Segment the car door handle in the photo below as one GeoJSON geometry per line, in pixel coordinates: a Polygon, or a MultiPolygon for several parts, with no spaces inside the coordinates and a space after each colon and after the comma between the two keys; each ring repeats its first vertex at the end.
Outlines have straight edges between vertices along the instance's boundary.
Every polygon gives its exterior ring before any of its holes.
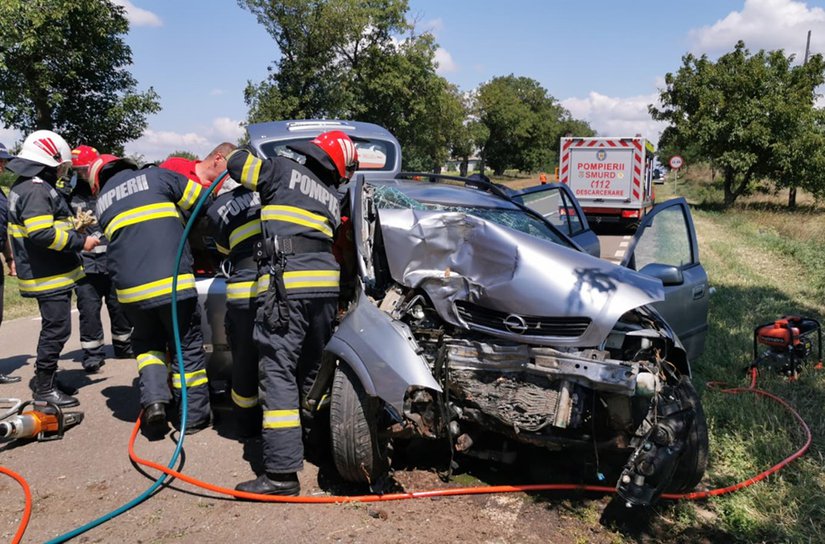
{"type": "Polygon", "coordinates": [[[692,291],[693,300],[697,300],[703,298],[705,295],[706,290],[704,285],[701,286],[695,287],[694,287],[692,291]]]}

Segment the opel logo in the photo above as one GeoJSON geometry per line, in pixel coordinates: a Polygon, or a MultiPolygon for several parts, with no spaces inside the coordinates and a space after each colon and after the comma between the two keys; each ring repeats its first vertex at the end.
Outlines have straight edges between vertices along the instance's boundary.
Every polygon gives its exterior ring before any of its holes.
{"type": "Polygon", "coordinates": [[[514,314],[509,314],[503,321],[505,328],[510,332],[516,334],[523,334],[527,331],[528,327],[526,322],[524,318],[518,315],[514,314]]]}

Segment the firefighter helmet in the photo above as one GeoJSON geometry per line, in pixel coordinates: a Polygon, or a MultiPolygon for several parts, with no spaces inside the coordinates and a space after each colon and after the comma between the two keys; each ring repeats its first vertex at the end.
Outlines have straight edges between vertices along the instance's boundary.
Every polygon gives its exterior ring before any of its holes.
{"type": "Polygon", "coordinates": [[[317,136],[312,142],[323,150],[333,162],[340,177],[349,180],[358,166],[358,154],[354,144],[348,135],[341,131],[328,131],[317,136]]]}
{"type": "Polygon", "coordinates": [[[94,160],[100,156],[99,152],[93,147],[86,145],[80,145],[71,151],[72,157],[72,165],[74,169],[83,168],[88,168],[94,160]]]}
{"type": "Polygon", "coordinates": [[[64,139],[53,131],[45,130],[39,130],[30,134],[24,141],[20,152],[16,157],[26,159],[50,167],[58,167],[62,164],[69,163],[72,159],[71,149],[64,139]]]}
{"type": "Polygon", "coordinates": [[[101,154],[93,161],[89,167],[89,173],[87,181],[91,188],[93,194],[97,194],[100,187],[100,174],[103,168],[110,163],[119,160],[119,157],[108,154],[101,154]]]}

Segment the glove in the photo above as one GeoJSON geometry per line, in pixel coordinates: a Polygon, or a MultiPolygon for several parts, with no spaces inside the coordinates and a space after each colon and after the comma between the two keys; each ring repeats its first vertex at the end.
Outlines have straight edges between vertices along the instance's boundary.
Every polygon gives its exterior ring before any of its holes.
{"type": "Polygon", "coordinates": [[[97,220],[94,214],[91,210],[81,211],[79,210],[76,216],[72,218],[75,230],[81,233],[84,233],[88,227],[97,224],[97,220]]]}

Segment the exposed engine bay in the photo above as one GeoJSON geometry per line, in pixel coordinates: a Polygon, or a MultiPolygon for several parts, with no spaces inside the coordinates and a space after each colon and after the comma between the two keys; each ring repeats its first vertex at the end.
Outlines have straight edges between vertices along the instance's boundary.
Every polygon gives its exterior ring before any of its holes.
{"type": "Polygon", "coordinates": [[[666,359],[669,352],[676,352],[675,346],[645,311],[630,312],[620,322],[602,349],[557,348],[516,343],[445,325],[424,296],[397,285],[388,291],[379,308],[407,325],[443,392],[411,388],[405,397],[403,421],[394,423],[392,435],[450,439],[456,453],[513,463],[516,457],[474,450],[476,443],[489,444],[490,432],[509,440],[557,451],[568,449],[627,451],[630,456],[619,481],[620,497],[633,505],[648,505],[667,489],[688,442],[696,411],[689,400],[685,398],[682,362],[674,363],[666,359]]]}

